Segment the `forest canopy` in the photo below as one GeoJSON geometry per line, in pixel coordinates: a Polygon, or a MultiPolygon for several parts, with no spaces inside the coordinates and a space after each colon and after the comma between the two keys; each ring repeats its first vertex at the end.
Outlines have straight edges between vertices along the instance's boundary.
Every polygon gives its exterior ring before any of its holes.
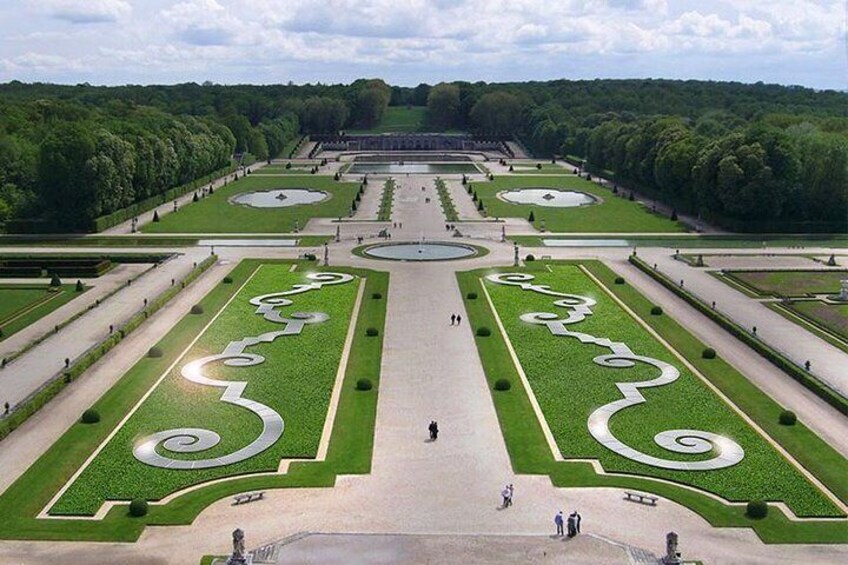
{"type": "Polygon", "coordinates": [[[734,231],[846,231],[848,222],[848,93],[771,85],[695,81],[633,80],[558,81],[496,84],[459,82],[411,87],[391,86],[379,79],[362,79],[348,85],[240,85],[102,86],[7,83],[0,86],[0,222],[9,226],[22,219],[44,220],[55,229],[81,232],[92,228],[93,220],[229,166],[235,154],[249,153],[261,160],[278,156],[302,135],[378,127],[388,106],[426,106],[426,128],[433,131],[462,130],[481,136],[520,140],[538,159],[559,155],[584,160],[589,171],[611,175],[617,182],[734,231]]]}

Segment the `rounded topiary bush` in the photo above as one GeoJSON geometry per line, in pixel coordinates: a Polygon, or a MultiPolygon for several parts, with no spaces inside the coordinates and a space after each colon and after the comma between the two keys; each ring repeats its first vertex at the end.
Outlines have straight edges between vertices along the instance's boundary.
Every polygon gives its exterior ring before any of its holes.
{"type": "Polygon", "coordinates": [[[623,277],[616,277],[614,281],[615,284],[617,285],[621,285],[625,283],[625,281],[623,277]]]}
{"type": "Polygon", "coordinates": [[[487,337],[491,335],[491,331],[490,328],[484,326],[480,326],[476,331],[476,335],[482,337],[487,337]]]}
{"type": "Polygon", "coordinates": [[[705,348],[702,353],[702,358],[707,359],[715,359],[716,357],[716,353],[714,349],[712,348],[705,348]]]}
{"type": "Polygon", "coordinates": [[[225,284],[232,284],[233,280],[231,276],[225,276],[222,282],[225,284]]]}
{"type": "Polygon", "coordinates": [[[476,300],[478,297],[477,293],[475,292],[471,292],[467,293],[467,299],[472,300],[476,300]]]}
{"type": "Polygon", "coordinates": [[[81,280],[77,280],[76,282],[75,289],[76,292],[81,292],[85,290],[85,288],[81,280]]]}
{"type": "Polygon", "coordinates": [[[145,516],[148,512],[148,504],[146,500],[140,499],[135,499],[130,502],[129,508],[129,512],[130,516],[135,517],[140,517],[145,516]]]}
{"type": "Polygon", "coordinates": [[[507,391],[511,389],[511,383],[508,379],[502,378],[495,381],[494,389],[498,391],[507,391]]]}
{"type": "Polygon", "coordinates": [[[768,513],[768,507],[765,501],[761,500],[754,500],[747,503],[746,511],[746,515],[750,518],[757,519],[761,519],[766,517],[768,513]]]}
{"type": "Polygon", "coordinates": [[[375,337],[379,335],[379,331],[375,328],[374,327],[370,327],[366,329],[366,335],[370,337],[375,337]]]}
{"type": "Polygon", "coordinates": [[[779,416],[779,422],[781,425],[790,426],[794,425],[797,421],[797,417],[795,413],[789,410],[783,410],[779,416]]]}
{"type": "Polygon", "coordinates": [[[535,261],[535,257],[533,254],[529,254],[525,257],[525,261],[528,262],[535,261]]]}
{"type": "Polygon", "coordinates": [[[163,356],[163,351],[158,347],[154,346],[149,349],[148,353],[148,357],[154,358],[158,358],[163,356]]]}
{"type": "Polygon", "coordinates": [[[100,416],[98,411],[93,409],[88,409],[83,412],[81,419],[82,423],[87,424],[92,424],[96,423],[100,421],[100,416]]]}
{"type": "Polygon", "coordinates": [[[382,294],[378,292],[376,292],[372,294],[372,299],[377,300],[382,299],[382,294]]]}
{"type": "Polygon", "coordinates": [[[364,378],[357,380],[357,381],[355,386],[356,390],[363,391],[367,391],[372,389],[373,387],[371,380],[364,378]]]}
{"type": "Polygon", "coordinates": [[[657,316],[662,315],[663,311],[661,307],[659,306],[653,306],[650,311],[651,315],[657,316]]]}
{"type": "Polygon", "coordinates": [[[190,310],[191,314],[197,315],[201,314],[205,311],[204,310],[202,306],[198,304],[192,306],[190,310]]]}

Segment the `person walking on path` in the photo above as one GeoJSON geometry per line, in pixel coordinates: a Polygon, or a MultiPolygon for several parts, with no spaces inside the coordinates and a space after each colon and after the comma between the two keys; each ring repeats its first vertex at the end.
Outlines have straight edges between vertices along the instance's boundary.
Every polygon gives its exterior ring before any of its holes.
{"type": "Polygon", "coordinates": [[[582,517],[575,509],[575,526],[576,532],[578,535],[581,531],[581,525],[582,517]]]}
{"type": "Polygon", "coordinates": [[[506,486],[505,486],[501,492],[502,500],[503,498],[502,506],[503,510],[509,506],[509,499],[510,493],[508,485],[506,486]]]}
{"type": "Polygon", "coordinates": [[[438,427],[437,422],[434,420],[429,423],[428,429],[430,434],[430,438],[433,442],[437,439],[438,435],[438,427]]]}
{"type": "Polygon", "coordinates": [[[564,536],[564,523],[563,512],[560,510],[555,516],[554,520],[556,527],[557,531],[556,536],[564,536]]]}
{"type": "Polygon", "coordinates": [[[508,506],[512,506],[513,502],[514,488],[513,484],[509,484],[507,487],[509,494],[508,493],[507,504],[508,506]]]}
{"type": "Polygon", "coordinates": [[[456,321],[456,314],[451,314],[451,324],[452,326],[455,325],[456,321]]]}
{"type": "Polygon", "coordinates": [[[456,324],[457,326],[461,324],[461,320],[462,318],[460,314],[457,314],[456,317],[456,324]]]}

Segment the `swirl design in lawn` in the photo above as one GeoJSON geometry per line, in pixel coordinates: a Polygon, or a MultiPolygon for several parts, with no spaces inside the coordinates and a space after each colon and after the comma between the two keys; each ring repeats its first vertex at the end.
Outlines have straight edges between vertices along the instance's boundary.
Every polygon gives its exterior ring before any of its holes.
{"type": "Polygon", "coordinates": [[[191,460],[170,458],[157,452],[157,446],[173,453],[199,453],[212,448],[220,443],[221,437],[213,431],[196,428],[180,428],[157,432],[142,439],[133,449],[133,454],[139,461],[156,467],[185,470],[210,468],[233,464],[250,458],[272,446],[281,436],[284,430],[283,418],[269,406],[241,397],[248,383],[243,381],[222,381],[209,378],[203,374],[204,366],[219,362],[231,367],[248,367],[262,364],[266,359],[259,354],[244,352],[248,348],[261,343],[270,343],[280,337],[299,335],[307,324],[317,324],[329,319],[326,314],[318,312],[306,313],[296,312],[285,318],[277,309],[294,303],[285,297],[320,289],[324,286],[348,283],[353,280],[353,276],[341,273],[313,273],[306,276],[312,283],[294,285],[291,290],[253,297],[250,302],[266,320],[285,325],[281,331],[268,332],[229,343],[220,354],[204,357],[187,363],[181,370],[182,377],[198,385],[224,388],[220,401],[245,408],[254,413],[261,419],[263,426],[262,432],[253,442],[234,452],[217,457],[191,460]]]}
{"type": "Polygon", "coordinates": [[[592,313],[591,307],[597,304],[593,298],[553,291],[549,286],[531,284],[535,277],[525,273],[500,273],[486,276],[487,280],[496,284],[518,287],[525,290],[560,298],[553,303],[569,311],[564,319],[553,313],[542,312],[523,314],[519,318],[526,323],[545,325],[554,336],[574,338],[585,344],[593,344],[610,349],[611,354],[597,356],[592,360],[599,365],[612,368],[628,368],[640,363],[655,367],[660,372],[660,376],[649,381],[615,383],[623,397],[598,408],[590,414],[588,421],[589,432],[598,442],[619,455],[638,462],[661,468],[685,471],[702,471],[719,469],[738,464],[744,457],[744,450],[734,441],[724,436],[707,431],[684,429],[663,431],[654,436],[655,443],[668,451],[683,454],[699,454],[715,452],[715,456],[707,460],[693,461],[681,461],[658,458],[641,452],[621,442],[610,431],[609,422],[613,415],[624,409],[647,402],[638,389],[668,385],[680,377],[680,371],[671,364],[652,358],[636,354],[624,343],[569,330],[566,326],[582,321],[592,313]]]}

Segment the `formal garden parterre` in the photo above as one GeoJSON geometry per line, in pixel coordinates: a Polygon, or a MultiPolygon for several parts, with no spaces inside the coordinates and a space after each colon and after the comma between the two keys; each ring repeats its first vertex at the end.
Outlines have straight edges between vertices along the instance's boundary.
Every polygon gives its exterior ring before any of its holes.
{"type": "Polygon", "coordinates": [[[259,486],[266,488],[292,486],[332,486],[336,472],[361,473],[369,470],[382,338],[366,336],[366,327],[382,328],[385,314],[386,274],[354,269],[334,269],[334,276],[308,263],[295,263],[302,268],[291,272],[292,262],[244,261],[236,267],[226,281],[219,285],[156,346],[162,352],[143,359],[92,407],[102,416],[97,424],[76,424],[0,498],[0,530],[6,538],[135,539],[145,523],[186,523],[210,503],[226,495],[259,486]],[[286,428],[272,446],[236,464],[191,470],[166,469],[140,462],[132,453],[141,436],[176,427],[210,428],[220,434],[220,443],[207,452],[182,452],[174,443],[157,445],[159,454],[188,461],[224,455],[262,435],[260,419],[242,407],[221,402],[221,388],[200,385],[180,377],[180,367],[233,345],[232,341],[265,333],[264,339],[248,341],[248,348],[232,358],[233,364],[204,369],[206,377],[232,385],[239,378],[247,383],[242,396],[259,401],[282,417],[286,428]],[[154,505],[144,519],[129,518],[126,503],[133,498],[157,500],[185,487],[223,477],[238,478],[195,489],[166,504],[154,505]],[[322,442],[344,342],[350,330],[352,344],[343,375],[329,446],[322,442]],[[94,514],[107,498],[124,502],[108,509],[102,520],[63,519],[56,516],[94,514]],[[350,327],[356,296],[381,296],[362,300],[355,329],[350,327]],[[355,380],[368,378],[374,386],[366,391],[353,390],[355,380]],[[290,464],[287,473],[276,473],[283,459],[302,460],[290,464]],[[258,296],[263,298],[264,306],[249,303],[258,296]],[[258,355],[266,362],[243,363],[258,355]],[[324,446],[318,460],[319,441],[324,446]],[[267,332],[278,332],[275,340],[267,332]]]}
{"type": "Polygon", "coordinates": [[[686,231],[682,225],[652,212],[641,204],[627,199],[584,179],[571,175],[518,176],[498,175],[493,180],[470,183],[472,194],[476,192],[478,200],[482,200],[485,213],[490,217],[516,217],[527,219],[533,214],[532,222],[535,228],[551,232],[595,233],[657,233],[686,231]],[[596,198],[597,204],[568,208],[558,208],[526,204],[516,204],[504,201],[497,196],[500,192],[523,188],[547,188],[581,192],[596,198]]]}
{"type": "MultiPolygon", "coordinates": [[[[555,265],[549,270],[537,264],[528,269],[535,278],[528,284],[549,286],[552,291],[578,295],[595,301],[590,315],[566,328],[585,336],[555,336],[543,324],[529,322],[534,312],[553,313],[552,319],[568,319],[568,313],[553,302],[560,298],[486,280],[492,270],[461,273],[459,278],[473,324],[494,327],[492,337],[476,337],[513,464],[518,472],[549,474],[557,486],[621,486],[658,493],[688,506],[716,525],[753,527],[765,541],[847,540],[844,508],[848,492],[841,477],[847,470],[845,460],[802,425],[780,427],[777,417],[781,409],[720,359],[700,359],[704,347],[666,315],[650,316],[652,306],[627,285],[614,285],[615,275],[600,263],[588,262],[582,265],[555,265]],[[716,469],[699,471],[671,470],[643,463],[609,449],[595,439],[589,426],[590,414],[602,405],[622,400],[627,385],[657,378],[658,369],[642,363],[632,367],[601,366],[596,359],[607,348],[583,342],[586,336],[607,337],[612,343],[627,344],[633,352],[675,366],[680,378],[660,386],[638,388],[646,401],[621,410],[609,420],[610,432],[624,444],[652,457],[674,461],[702,461],[717,457],[720,450],[710,449],[701,455],[679,454],[660,447],[657,435],[670,430],[707,431],[727,438],[745,450],[740,462],[716,469]],[[557,461],[541,427],[527,421],[537,419],[508,351],[497,330],[497,320],[485,299],[488,294],[497,312],[563,461],[557,461]],[[757,522],[744,517],[744,503],[753,500],[783,502],[796,517],[829,517],[837,520],[812,520],[800,522],[774,510],[766,520],[757,522]],[[691,362],[685,363],[662,344],[592,279],[597,278],[691,362]],[[782,447],[832,493],[828,495],[783,454],[782,447]],[[742,415],[693,372],[691,365],[742,410],[742,415]],[[514,385],[507,391],[496,391],[495,382],[504,377],[514,385]],[[597,461],[604,470],[602,475],[588,462],[597,461]],[[772,446],[769,436],[782,446],[772,446]]],[[[500,269],[496,273],[528,272],[514,269],[500,269]]]]}

